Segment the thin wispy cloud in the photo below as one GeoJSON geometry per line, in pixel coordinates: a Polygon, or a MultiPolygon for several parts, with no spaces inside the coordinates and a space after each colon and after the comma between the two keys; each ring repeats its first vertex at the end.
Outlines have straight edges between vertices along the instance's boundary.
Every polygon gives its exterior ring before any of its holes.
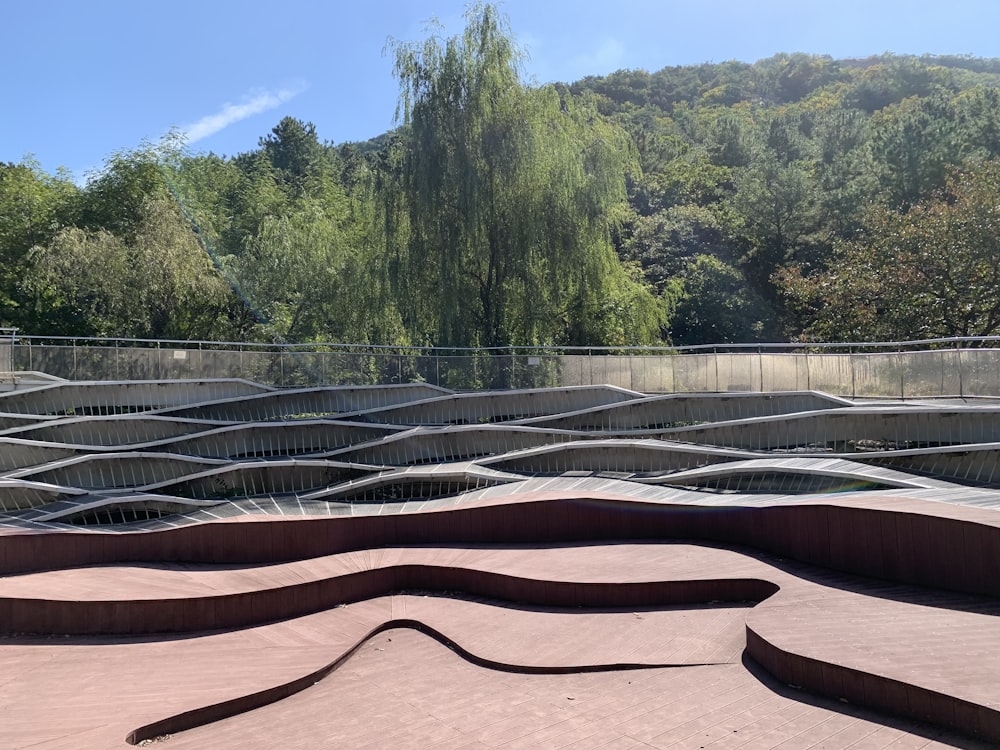
{"type": "Polygon", "coordinates": [[[218,112],[204,117],[194,123],[181,128],[189,145],[217,133],[230,125],[275,108],[295,97],[307,88],[306,83],[273,91],[255,91],[247,95],[242,103],[225,103],[218,112]]]}

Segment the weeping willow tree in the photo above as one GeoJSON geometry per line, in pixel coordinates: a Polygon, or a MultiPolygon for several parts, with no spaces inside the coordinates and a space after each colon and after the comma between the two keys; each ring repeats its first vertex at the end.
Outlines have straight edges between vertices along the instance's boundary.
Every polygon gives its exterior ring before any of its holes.
{"type": "Polygon", "coordinates": [[[532,88],[520,82],[520,56],[504,18],[492,5],[471,6],[464,34],[442,41],[433,35],[421,44],[395,44],[395,73],[402,87],[398,115],[408,142],[400,178],[410,212],[410,231],[395,277],[406,324],[416,339],[446,347],[551,344],[644,343],[658,338],[663,315],[658,301],[637,275],[621,265],[610,241],[612,218],[626,201],[625,174],[638,168],[634,149],[623,130],[602,119],[593,108],[552,87],[532,88]]]}

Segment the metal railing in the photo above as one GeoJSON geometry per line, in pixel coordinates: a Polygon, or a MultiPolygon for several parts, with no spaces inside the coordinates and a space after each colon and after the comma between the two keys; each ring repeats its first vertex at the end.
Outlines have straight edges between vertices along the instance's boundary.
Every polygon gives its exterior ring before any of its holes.
{"type": "Polygon", "coordinates": [[[0,327],[0,374],[10,372],[13,368],[12,357],[13,343],[18,329],[14,328],[0,327]]]}
{"type": "Polygon", "coordinates": [[[242,378],[281,387],[347,384],[376,384],[426,382],[457,390],[518,388],[608,384],[648,393],[815,390],[857,398],[1000,397],[1000,337],[973,337],[894,342],[729,344],[680,347],[520,347],[481,349],[445,349],[328,343],[303,345],[230,342],[18,336],[8,331],[10,370],[35,370],[71,380],[132,380],[242,378]]]}

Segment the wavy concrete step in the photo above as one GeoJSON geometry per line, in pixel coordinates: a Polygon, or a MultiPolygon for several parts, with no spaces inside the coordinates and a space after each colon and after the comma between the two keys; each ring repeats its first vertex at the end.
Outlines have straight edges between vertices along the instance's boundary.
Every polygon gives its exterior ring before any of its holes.
{"type": "MultiPolygon", "coordinates": [[[[796,684],[856,701],[849,685],[830,683],[830,674],[853,672],[863,675],[870,687],[902,685],[904,701],[886,699],[879,707],[998,738],[996,686],[1000,680],[1000,629],[997,625],[1000,606],[996,602],[875,583],[798,566],[783,566],[742,552],[686,545],[630,545],[568,546],[544,549],[408,548],[366,551],[263,568],[211,570],[193,568],[81,569],[19,576],[0,580],[4,596],[0,620],[30,631],[32,618],[45,619],[50,632],[72,632],[73,627],[132,629],[141,619],[155,629],[247,626],[259,620],[302,614],[301,607],[326,609],[400,588],[459,591],[494,597],[505,594],[536,605],[634,608],[726,597],[736,581],[736,597],[757,598],[781,589],[747,615],[751,655],[761,654],[766,665],[769,649],[779,649],[799,679],[796,684]],[[40,601],[12,597],[19,589],[35,593],[72,592],[73,599],[40,601]],[[333,584],[338,597],[325,599],[308,581],[333,584]],[[921,704],[912,702],[914,695],[931,696],[921,704]],[[707,578],[722,573],[735,576],[727,580],[707,578]],[[562,583],[553,580],[559,573],[569,578],[562,583]]],[[[521,640],[521,651],[492,655],[504,663],[539,664],[533,643],[521,640]]],[[[418,606],[396,612],[412,619],[423,610],[418,606]]],[[[586,666],[567,659],[546,666],[586,666]]],[[[488,636],[489,617],[479,631],[488,636]]]]}

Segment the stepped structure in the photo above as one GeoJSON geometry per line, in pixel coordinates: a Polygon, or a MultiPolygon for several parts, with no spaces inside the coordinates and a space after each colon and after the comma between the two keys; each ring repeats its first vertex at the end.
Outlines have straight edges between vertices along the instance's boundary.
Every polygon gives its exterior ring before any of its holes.
{"type": "Polygon", "coordinates": [[[1000,409],[989,402],[855,402],[816,392],[651,395],[605,385],[464,394],[425,384],[278,389],[242,380],[53,382],[0,394],[0,748],[208,747],[413,748],[773,748],[990,747],[1000,743],[1000,409]]]}

